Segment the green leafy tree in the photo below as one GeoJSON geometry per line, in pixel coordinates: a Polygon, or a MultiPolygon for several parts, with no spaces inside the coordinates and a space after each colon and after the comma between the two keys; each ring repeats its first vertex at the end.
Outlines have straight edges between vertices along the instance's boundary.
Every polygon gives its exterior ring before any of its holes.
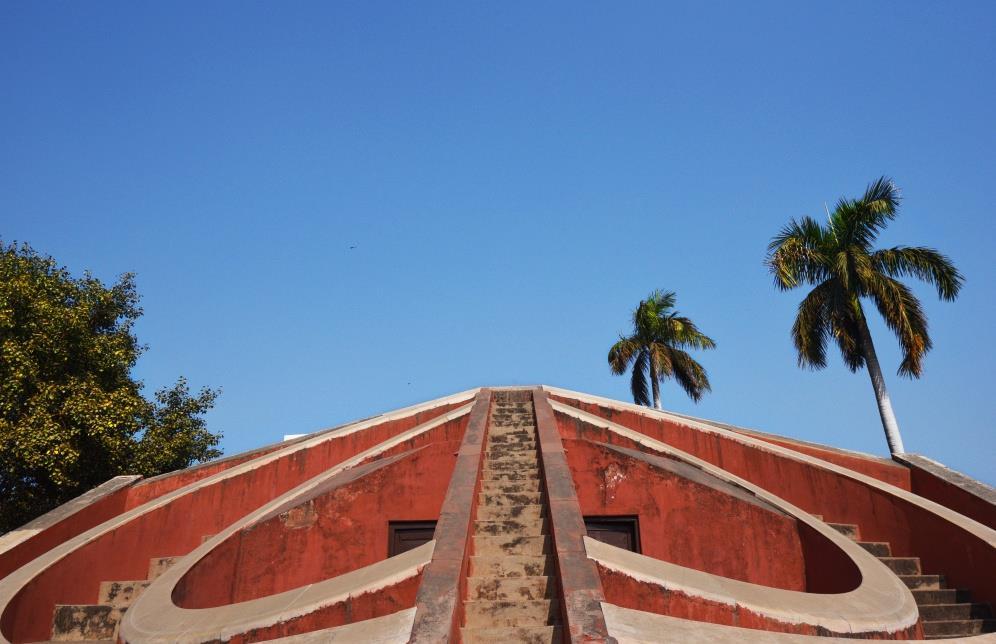
{"type": "Polygon", "coordinates": [[[687,353],[686,349],[710,349],[715,347],[715,342],[700,331],[689,318],[681,316],[675,309],[676,293],[655,290],[646,299],[641,301],[633,314],[633,333],[629,337],[621,336],[608,352],[608,362],[613,374],[622,375],[632,366],[631,391],[636,404],[651,406],[651,389],[655,409],[661,409],[660,382],[673,377],[690,397],[697,402],[705,392],[712,390],[705,369],[687,353]]]}
{"type": "Polygon", "coordinates": [[[890,179],[883,177],[869,185],[861,199],[840,199],[824,225],[809,217],[791,221],[770,241],[766,262],[780,290],[789,290],[805,284],[814,287],[800,304],[792,332],[800,366],[818,369],[826,367],[826,344],[831,338],[837,343],[846,365],[853,373],[866,366],[871,379],[888,445],[892,454],[903,453],[904,447],[869,329],[862,300],[870,300],[898,338],[903,356],[897,373],[913,378],[921,376],[923,358],[932,346],[925,314],[918,298],[898,278],[913,277],[934,285],[941,300],[955,300],[964,280],[949,258],[932,248],[900,246],[880,250],[872,247],[879,234],[896,216],[900,198],[898,189],[890,179]]]}
{"type": "Polygon", "coordinates": [[[219,435],[208,432],[202,416],[213,404],[218,392],[206,388],[194,397],[182,377],[173,387],[160,390],[150,402],[141,395],[142,385],[130,374],[144,348],[136,341],[132,325],[142,314],[133,276],[128,273],[109,288],[89,274],[76,279],[49,257],[41,256],[28,246],[0,243],[0,533],[8,531],[114,476],[125,473],[155,475],[219,456],[219,435]]]}

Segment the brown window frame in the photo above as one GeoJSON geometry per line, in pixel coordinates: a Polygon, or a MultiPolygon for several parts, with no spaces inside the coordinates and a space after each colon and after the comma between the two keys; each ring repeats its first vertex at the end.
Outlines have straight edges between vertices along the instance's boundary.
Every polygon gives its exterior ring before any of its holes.
{"type": "MultiPolygon", "coordinates": [[[[628,528],[628,531],[632,537],[633,552],[641,553],[642,549],[640,540],[639,519],[638,515],[588,515],[583,517],[586,533],[590,530],[589,524],[601,524],[609,526],[619,526],[628,528]]],[[[592,539],[596,538],[588,534],[592,539]]]]}
{"type": "Polygon", "coordinates": [[[388,526],[388,558],[401,553],[403,551],[395,552],[396,546],[399,542],[399,534],[405,531],[430,531],[430,535],[426,542],[432,540],[437,523],[435,520],[422,520],[418,521],[389,521],[388,526]]]}

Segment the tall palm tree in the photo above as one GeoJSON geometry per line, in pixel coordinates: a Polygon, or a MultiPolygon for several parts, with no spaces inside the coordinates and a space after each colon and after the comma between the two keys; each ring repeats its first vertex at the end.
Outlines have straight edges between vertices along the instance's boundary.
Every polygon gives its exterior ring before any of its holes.
{"type": "Polygon", "coordinates": [[[897,373],[916,379],[921,374],[923,357],[931,347],[926,316],[919,300],[898,278],[913,277],[934,285],[940,298],[948,301],[956,299],[964,280],[949,258],[932,248],[900,246],[873,250],[872,245],[878,235],[896,216],[900,199],[899,190],[889,178],[882,177],[869,186],[860,199],[839,199],[825,226],[808,217],[791,221],[770,241],[766,262],[780,290],[789,290],[805,284],[814,286],[799,306],[792,332],[800,366],[818,369],[826,367],[826,343],[831,337],[836,341],[845,363],[853,373],[866,365],[874,389],[883,426],[891,454],[903,453],[904,447],[868,326],[862,300],[871,300],[899,341],[904,356],[897,373]]]}
{"type": "Polygon", "coordinates": [[[650,391],[647,383],[652,388],[653,406],[661,410],[659,383],[664,379],[673,377],[693,400],[698,401],[704,392],[711,390],[705,369],[684,350],[690,348],[709,349],[715,347],[715,342],[699,331],[694,323],[674,310],[676,298],[675,293],[655,290],[646,299],[641,301],[633,314],[633,334],[628,337],[621,336],[608,352],[608,362],[614,375],[623,375],[632,363],[631,391],[636,404],[650,406],[650,391]]]}

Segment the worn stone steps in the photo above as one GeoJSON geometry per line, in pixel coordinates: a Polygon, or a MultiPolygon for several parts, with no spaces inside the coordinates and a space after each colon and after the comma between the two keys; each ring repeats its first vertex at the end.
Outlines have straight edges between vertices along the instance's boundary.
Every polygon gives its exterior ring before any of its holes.
{"type": "Polygon", "coordinates": [[[992,619],[993,613],[988,603],[971,603],[971,595],[968,591],[946,588],[943,575],[923,574],[919,557],[893,557],[889,542],[860,542],[858,526],[850,524],[829,524],[851,537],[897,575],[911,591],[917,604],[925,639],[936,639],[967,636],[996,631],[996,620],[992,619]]]}
{"type": "Polygon", "coordinates": [[[128,608],[134,602],[149,585],[152,582],[148,580],[136,580],[134,581],[106,581],[101,583],[99,587],[97,603],[102,604],[109,605],[116,608],[128,608]]]}
{"type": "Polygon", "coordinates": [[[468,577],[468,598],[476,600],[499,600],[512,601],[550,599],[553,594],[553,585],[546,576],[500,577],[490,576],[486,577],[468,577]]]}
{"type": "Polygon", "coordinates": [[[956,637],[964,637],[986,633],[996,632],[996,620],[988,619],[978,619],[976,620],[959,620],[924,622],[923,624],[925,639],[940,639],[956,637]]]}
{"type": "Polygon", "coordinates": [[[475,555],[470,557],[469,576],[474,577],[524,577],[550,575],[555,571],[549,556],[543,555],[475,555]]]}
{"type": "Polygon", "coordinates": [[[483,480],[488,481],[506,481],[539,480],[539,470],[536,468],[529,470],[524,470],[513,469],[509,470],[501,469],[497,470],[485,467],[483,471],[483,480]]]}
{"type": "Polygon", "coordinates": [[[912,590],[939,590],[943,588],[944,578],[942,575],[924,575],[898,575],[901,580],[912,590]]]}
{"type": "Polygon", "coordinates": [[[543,599],[539,600],[508,601],[504,600],[473,600],[465,602],[465,628],[485,628],[535,626],[546,626],[560,608],[553,600],[543,599]]]}
{"type": "Polygon", "coordinates": [[[171,567],[179,557],[178,556],[150,558],[147,579],[128,581],[104,581],[99,584],[96,604],[56,605],[53,612],[51,641],[60,642],[72,641],[83,642],[114,641],[117,637],[117,628],[124,613],[148,586],[156,578],[171,567]]]}
{"type": "Polygon", "coordinates": [[[536,536],[548,533],[546,519],[509,519],[497,521],[475,520],[474,531],[474,536],[499,536],[503,535],[514,536],[536,536]]]}
{"type": "Polygon", "coordinates": [[[562,628],[558,626],[550,625],[546,626],[489,628],[461,628],[462,641],[466,644],[508,644],[514,642],[520,644],[554,644],[563,641],[562,628]]]}
{"type": "Polygon", "coordinates": [[[540,493],[540,484],[539,479],[524,479],[526,480],[512,481],[502,480],[494,481],[482,480],[481,493],[491,494],[506,493],[512,494],[529,493],[540,493]]]}
{"type": "Polygon", "coordinates": [[[842,534],[856,541],[860,541],[860,536],[859,527],[854,524],[835,523],[827,522],[828,525],[842,534]]]}
{"type": "Polygon", "coordinates": [[[878,557],[878,559],[898,575],[904,575],[908,576],[919,575],[922,573],[920,561],[919,557],[878,557]]]}
{"type": "Polygon", "coordinates": [[[542,497],[539,491],[526,493],[517,493],[513,492],[503,493],[483,492],[479,494],[478,499],[479,505],[488,507],[501,506],[531,505],[541,504],[542,497]]]}
{"type": "Polygon", "coordinates": [[[968,591],[952,589],[926,590],[917,589],[911,590],[918,606],[924,606],[938,604],[943,604],[960,603],[969,601],[971,595],[968,591]]]}
{"type": "Polygon", "coordinates": [[[477,515],[478,520],[489,521],[498,521],[513,520],[525,522],[532,520],[538,520],[542,518],[544,513],[544,506],[539,504],[525,505],[510,505],[490,504],[492,505],[479,506],[477,515]]]}
{"type": "Polygon", "coordinates": [[[860,546],[871,554],[877,557],[891,557],[891,545],[886,542],[863,542],[858,542],[859,547],[860,546]]]}
{"type": "Polygon", "coordinates": [[[499,536],[474,536],[474,555],[521,555],[536,556],[548,554],[551,546],[549,537],[545,535],[529,536],[516,536],[503,535],[499,536]]]}

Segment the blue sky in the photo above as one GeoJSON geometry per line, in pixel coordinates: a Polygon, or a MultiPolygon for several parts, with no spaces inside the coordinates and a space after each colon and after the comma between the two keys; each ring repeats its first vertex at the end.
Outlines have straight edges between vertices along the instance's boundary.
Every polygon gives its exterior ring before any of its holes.
{"type": "Polygon", "coordinates": [[[899,379],[897,344],[877,320],[872,326],[908,451],[923,453],[984,480],[996,483],[992,365],[996,362],[994,237],[996,5],[990,2],[698,3],[579,6],[575,3],[5,3],[0,6],[0,237],[28,242],[78,273],[88,269],[109,282],[125,271],[136,271],[145,313],[136,330],[149,349],[137,369],[149,393],[185,374],[193,384],[224,388],[210,421],[228,453],[483,384],[547,383],[627,400],[629,379],[609,375],[605,355],[639,300],[655,287],[677,291],[679,308],[719,342],[717,350],[701,354],[715,390],[696,406],[671,383],[662,388],[666,408],[880,455],[887,452],[868,376],[849,373],[836,355],[821,373],[798,370],[788,334],[802,292],[776,293],[762,263],[766,242],[790,217],[823,213],[824,203],[859,193],[879,174],[894,176],[906,200],[881,244],[930,244],[951,255],[968,279],[960,299],[952,305],[920,286],[935,343],[919,382],[899,379]]]}

